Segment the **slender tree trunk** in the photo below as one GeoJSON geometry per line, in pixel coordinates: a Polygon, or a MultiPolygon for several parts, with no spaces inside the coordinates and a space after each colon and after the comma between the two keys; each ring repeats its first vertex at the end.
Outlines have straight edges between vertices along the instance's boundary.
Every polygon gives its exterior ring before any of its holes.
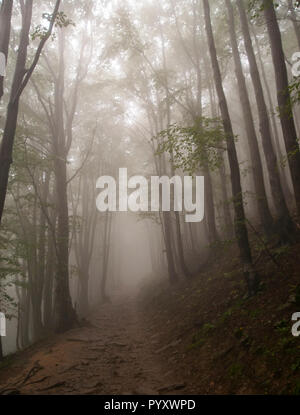
{"type": "Polygon", "coordinates": [[[45,209],[47,209],[47,205],[49,190],[49,183],[50,177],[48,173],[46,173],[46,178],[44,183],[42,174],[41,181],[42,179],[41,188],[41,198],[40,202],[42,205],[40,209],[40,215],[39,222],[35,228],[39,228],[38,236],[36,239],[35,261],[36,261],[35,267],[34,284],[34,293],[32,297],[33,315],[35,338],[36,339],[40,338],[43,334],[44,330],[44,327],[42,319],[42,308],[43,294],[45,279],[45,271],[46,263],[45,265],[46,251],[46,222],[45,209]]]}
{"type": "Polygon", "coordinates": [[[239,166],[235,144],[235,140],[227,103],[222,83],[222,79],[219,65],[213,33],[210,14],[210,8],[208,0],[203,0],[207,38],[216,88],[219,100],[220,109],[227,141],[227,148],[231,174],[231,179],[235,216],[235,230],[241,258],[244,268],[244,274],[248,287],[249,296],[253,294],[257,291],[258,277],[253,268],[251,251],[249,242],[244,209],[239,166]]]}
{"type": "Polygon", "coordinates": [[[218,236],[216,226],[215,207],[214,205],[213,190],[211,174],[209,170],[210,169],[206,167],[204,170],[205,181],[206,195],[205,201],[206,209],[205,208],[206,214],[206,219],[208,227],[208,231],[209,243],[211,244],[215,243],[218,239],[218,236]]]}
{"type": "MultiPolygon", "coordinates": [[[[16,340],[18,348],[22,350],[29,345],[29,329],[30,307],[30,292],[28,286],[22,286],[20,287],[16,286],[16,292],[18,300],[18,331],[16,340]]],[[[25,263],[23,263],[23,272],[25,276],[26,270],[25,263]]],[[[25,277],[20,277],[23,278],[25,277]]]]}
{"type": "MultiPolygon", "coordinates": [[[[176,270],[174,259],[174,254],[172,248],[172,225],[171,221],[170,212],[162,212],[160,219],[162,232],[165,248],[167,262],[168,276],[170,284],[175,284],[178,280],[178,276],[176,270]]],[[[153,146],[154,161],[157,175],[161,176],[166,173],[166,167],[165,156],[163,153],[159,158],[155,156],[156,150],[153,146]]],[[[154,130],[156,137],[163,128],[162,111],[160,107],[158,111],[159,123],[157,119],[156,121],[154,130]]],[[[159,98],[157,95],[158,100],[159,102],[159,98]]],[[[148,117],[151,119],[151,116],[148,117]]]]}
{"type": "Polygon", "coordinates": [[[221,164],[221,165],[219,169],[219,173],[221,182],[222,200],[223,198],[222,204],[224,220],[226,237],[228,238],[232,238],[233,234],[233,228],[234,228],[231,215],[229,203],[229,198],[227,189],[226,174],[225,165],[222,157],[221,164]]]}
{"type": "Polygon", "coordinates": [[[299,49],[300,51],[300,33],[299,20],[295,11],[295,6],[294,8],[293,0],[287,0],[290,13],[291,19],[293,26],[299,49]]]}
{"type": "Polygon", "coordinates": [[[54,169],[56,188],[57,229],[56,243],[57,251],[57,260],[54,315],[55,327],[56,332],[63,332],[73,327],[77,320],[76,312],[73,307],[70,293],[69,280],[69,222],[67,180],[67,156],[68,152],[64,121],[64,97],[65,85],[64,81],[65,71],[64,55],[65,41],[64,28],[59,33],[59,64],[58,75],[55,81],[55,101],[54,120],[55,130],[53,135],[54,169]]]}
{"type": "MultiPolygon", "coordinates": [[[[261,50],[257,36],[255,32],[252,27],[252,32],[257,50],[257,54],[260,65],[262,77],[265,89],[268,99],[269,109],[269,113],[272,121],[272,125],[275,142],[274,145],[277,151],[277,156],[280,162],[282,159],[282,153],[280,143],[279,130],[277,124],[277,118],[275,112],[275,106],[273,102],[272,96],[265,69],[264,64],[262,57],[261,50]]],[[[280,176],[281,180],[281,184],[287,201],[290,202],[294,197],[288,184],[288,178],[290,177],[290,173],[289,168],[281,168],[281,170],[279,165],[279,170],[282,174],[280,176]]]]}
{"type": "Polygon", "coordinates": [[[22,322],[22,329],[21,333],[22,343],[22,347],[23,349],[29,345],[30,343],[30,294],[29,290],[25,287],[23,288],[22,289],[22,294],[24,299],[23,302],[23,308],[21,309],[21,313],[23,313],[22,322]]]}
{"type": "MultiPolygon", "coordinates": [[[[215,209],[214,198],[213,185],[212,180],[211,173],[207,165],[204,169],[205,182],[206,194],[205,202],[206,206],[205,211],[205,220],[207,221],[208,231],[208,235],[209,243],[212,244],[218,240],[218,235],[217,231],[215,209]]],[[[202,100],[202,77],[200,65],[200,60],[199,53],[195,45],[195,51],[197,58],[196,66],[197,74],[197,116],[201,117],[200,118],[200,122],[198,118],[193,116],[194,123],[198,125],[199,130],[203,129],[202,128],[202,123],[201,119],[203,115],[202,100]]]]}
{"type": "Polygon", "coordinates": [[[244,41],[250,67],[250,71],[255,93],[259,119],[261,137],[269,175],[270,186],[276,212],[278,216],[279,231],[284,241],[288,239],[290,233],[293,229],[293,226],[280,181],[279,168],[277,161],[276,153],[273,146],[270,123],[261,80],[254,52],[245,9],[242,0],[237,0],[237,4],[239,12],[244,41]]]}
{"type": "Polygon", "coordinates": [[[37,196],[35,195],[34,205],[32,211],[32,223],[25,217],[23,221],[26,225],[27,229],[27,245],[28,243],[27,263],[29,283],[30,296],[32,312],[32,316],[33,338],[34,341],[38,340],[42,334],[42,321],[40,301],[39,294],[39,287],[40,281],[38,271],[38,238],[37,234],[38,224],[38,213],[37,196]]]}
{"type": "Polygon", "coordinates": [[[88,266],[86,265],[80,273],[79,278],[80,283],[79,300],[79,311],[81,316],[86,316],[89,310],[89,279],[86,274],[87,274],[88,270],[88,266]]]}
{"type": "Polygon", "coordinates": [[[194,233],[194,229],[191,223],[189,223],[188,226],[190,236],[191,244],[191,248],[194,255],[198,254],[197,253],[197,250],[195,238],[194,233]]]}
{"type": "Polygon", "coordinates": [[[12,162],[12,155],[14,138],[16,130],[17,121],[19,104],[18,102],[14,102],[8,104],[7,115],[3,137],[1,144],[0,151],[0,225],[1,223],[7,190],[10,166],[12,162]]]}
{"type": "Polygon", "coordinates": [[[273,132],[275,140],[276,147],[280,160],[282,156],[280,145],[279,130],[277,124],[277,122],[275,112],[275,105],[274,105],[271,92],[266,73],[262,56],[261,48],[256,34],[252,26],[252,32],[254,39],[257,51],[257,54],[260,65],[262,77],[264,84],[265,90],[268,98],[269,108],[270,115],[272,120],[273,132]]]}
{"type": "Polygon", "coordinates": [[[3,354],[2,339],[0,335],[0,361],[4,360],[3,359],[3,354]]]}
{"type": "MultiPolygon", "coordinates": [[[[226,175],[226,170],[223,155],[224,154],[220,154],[221,159],[221,163],[219,168],[219,172],[221,183],[221,188],[223,201],[222,205],[226,236],[228,238],[232,238],[234,232],[234,228],[231,215],[229,197],[227,188],[226,175]]],[[[210,76],[208,77],[209,81],[209,94],[210,98],[211,114],[212,118],[217,118],[218,114],[217,110],[217,106],[214,92],[213,81],[210,76]]],[[[207,62],[207,58],[204,58],[206,72],[209,73],[209,67],[207,62]]]]}
{"type": "MultiPolygon", "coordinates": [[[[10,38],[11,26],[12,10],[13,4],[13,0],[2,0],[0,12],[0,50],[4,55],[7,63],[8,54],[8,50],[10,38]]],[[[4,92],[4,77],[0,75],[0,101],[3,96],[4,92]]]]}
{"type": "Polygon", "coordinates": [[[244,75],[236,37],[234,15],[233,8],[230,0],[225,0],[226,5],[228,12],[228,19],[232,50],[235,64],[236,78],[237,76],[239,94],[243,115],[250,151],[253,176],[254,176],[254,183],[261,226],[262,226],[266,234],[270,234],[272,227],[273,221],[268,204],[267,196],[264,181],[263,171],[257,136],[254,124],[253,116],[245,79],[244,75]]]}
{"type": "Polygon", "coordinates": [[[2,218],[8,185],[9,172],[12,161],[12,157],[13,147],[17,123],[20,97],[28,83],[31,76],[39,60],[42,51],[45,44],[51,35],[60,4],[60,0],[56,1],[54,12],[51,19],[48,31],[41,41],[35,55],[32,64],[29,69],[26,68],[27,50],[29,42],[29,35],[32,17],[33,0],[27,0],[21,3],[22,19],[22,26],[16,64],[7,112],[6,120],[0,150],[0,226],[2,218]]]}
{"type": "Polygon", "coordinates": [[[171,222],[170,212],[164,212],[162,213],[164,228],[164,237],[166,252],[168,267],[168,274],[170,283],[173,284],[177,282],[178,280],[178,276],[176,272],[174,260],[173,256],[172,243],[172,239],[170,230],[172,225],[171,222]]]}
{"type": "MultiPolygon", "coordinates": [[[[53,288],[55,265],[55,253],[53,235],[50,231],[48,231],[47,244],[48,249],[45,270],[45,279],[43,301],[43,307],[44,325],[47,330],[53,328],[53,322],[52,318],[53,314],[53,288]]],[[[52,223],[55,229],[56,217],[55,212],[52,216],[52,223]]]]}
{"type": "MultiPolygon", "coordinates": [[[[72,198],[73,212],[73,216],[77,219],[79,201],[81,200],[81,209],[82,220],[79,235],[77,235],[76,222],[75,223],[73,243],[74,247],[76,261],[79,273],[79,291],[78,295],[79,301],[79,311],[80,315],[87,315],[89,311],[89,291],[90,269],[91,259],[94,248],[94,243],[97,225],[97,213],[94,208],[93,201],[96,196],[93,193],[89,186],[89,182],[94,183],[95,178],[91,177],[89,172],[89,177],[85,174],[80,178],[78,188],[78,195],[77,205],[72,198]]],[[[73,196],[71,191],[71,197],[73,196]]]]}
{"type": "Polygon", "coordinates": [[[21,332],[21,320],[20,303],[20,298],[18,297],[19,302],[17,308],[18,306],[17,321],[17,326],[16,341],[16,345],[17,351],[20,351],[22,349],[21,344],[21,340],[20,336],[21,332]]]}
{"type": "Polygon", "coordinates": [[[192,275],[187,266],[185,258],[183,246],[182,235],[180,220],[180,217],[178,212],[174,212],[175,214],[176,225],[176,229],[177,243],[179,256],[180,266],[186,278],[191,278],[192,275]]]}
{"type": "MultiPolygon", "coordinates": [[[[178,254],[180,267],[181,268],[186,278],[190,278],[191,274],[188,268],[186,263],[185,258],[183,247],[180,220],[179,213],[174,211],[175,217],[175,230],[176,240],[172,242],[174,242],[174,251],[176,248],[176,241],[177,243],[178,254]]],[[[168,83],[167,66],[166,56],[165,49],[165,43],[163,31],[161,24],[160,26],[161,37],[162,43],[163,67],[166,74],[166,89],[165,87],[166,94],[166,98],[167,128],[171,123],[171,115],[170,96],[168,83]]],[[[171,154],[171,162],[170,160],[171,168],[171,173],[174,177],[175,173],[173,158],[173,154],[171,154]]],[[[169,214],[170,218],[169,222],[171,231],[172,227],[171,214],[167,212],[169,214]]]]}
{"type": "Polygon", "coordinates": [[[76,315],[74,311],[70,294],[69,279],[69,218],[68,211],[67,188],[66,158],[64,154],[59,155],[61,156],[56,156],[55,163],[55,170],[57,197],[57,213],[58,217],[57,232],[57,268],[56,281],[55,304],[55,326],[57,332],[64,332],[73,326],[76,320],[76,315]]]}
{"type": "MultiPolygon", "coordinates": [[[[2,359],[3,361],[3,354],[2,343],[2,339],[0,335],[0,363],[2,359]]],[[[0,281],[0,291],[2,287],[1,286],[1,278],[0,281]]],[[[1,301],[0,303],[0,313],[1,311],[1,301]]]]}
{"type": "Polygon", "coordinates": [[[280,30],[279,27],[273,2],[268,0],[263,0],[265,18],[270,41],[273,62],[275,71],[275,75],[277,90],[277,95],[280,118],[289,163],[294,190],[298,215],[300,215],[300,156],[296,130],[292,110],[291,98],[290,98],[288,77],[280,30]]]}
{"type": "MultiPolygon", "coordinates": [[[[176,228],[175,233],[176,233],[177,245],[179,260],[179,264],[182,271],[185,277],[188,279],[192,277],[191,273],[188,268],[185,257],[183,246],[182,236],[182,232],[179,212],[175,211],[174,210],[175,220],[175,224],[176,228]]],[[[171,164],[171,173],[173,177],[175,176],[175,172],[173,155],[172,153],[170,162],[171,164]]]]}
{"type": "Polygon", "coordinates": [[[106,288],[108,272],[108,265],[110,250],[110,245],[109,247],[110,242],[111,230],[112,221],[112,217],[111,213],[107,212],[106,217],[104,235],[104,250],[102,268],[102,276],[100,284],[100,297],[102,302],[103,302],[107,301],[106,288]]]}

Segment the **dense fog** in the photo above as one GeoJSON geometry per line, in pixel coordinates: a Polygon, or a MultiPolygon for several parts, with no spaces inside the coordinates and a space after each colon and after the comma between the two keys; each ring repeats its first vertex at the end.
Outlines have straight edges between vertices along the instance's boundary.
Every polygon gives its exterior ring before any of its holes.
{"type": "Polygon", "coordinates": [[[160,291],[170,289],[171,300],[178,284],[195,284],[195,278],[205,282],[206,273],[224,252],[224,258],[238,257],[241,298],[256,296],[261,285],[264,260],[278,265],[283,248],[298,243],[300,203],[299,105],[300,11],[297,1],[190,0],[62,1],[2,0],[0,15],[1,88],[0,117],[0,311],[6,315],[7,335],[2,337],[0,358],[24,349],[54,333],[62,333],[80,326],[100,307],[113,307],[128,298],[141,299],[148,293],[158,300],[160,291]],[[127,172],[123,191],[119,179],[120,169],[127,172]],[[175,177],[178,181],[164,185],[162,180],[175,177]]]}

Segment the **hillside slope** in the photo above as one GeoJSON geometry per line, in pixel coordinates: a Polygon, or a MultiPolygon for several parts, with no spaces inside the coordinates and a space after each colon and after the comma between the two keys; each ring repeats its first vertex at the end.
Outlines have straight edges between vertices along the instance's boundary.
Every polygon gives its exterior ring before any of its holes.
{"type": "Polygon", "coordinates": [[[300,307],[295,300],[295,288],[299,282],[300,265],[298,258],[300,246],[281,248],[274,252],[268,251],[258,255],[256,266],[260,273],[261,279],[260,290],[256,297],[248,299],[244,296],[246,290],[235,247],[218,250],[204,270],[190,283],[183,282],[176,287],[162,286],[152,286],[145,290],[140,306],[144,310],[146,323],[159,333],[158,338],[160,343],[167,345],[161,353],[162,360],[173,366],[176,374],[187,380],[189,393],[204,394],[300,394],[300,337],[293,337],[291,331],[293,324],[291,320],[292,314],[300,311],[300,307]]]}

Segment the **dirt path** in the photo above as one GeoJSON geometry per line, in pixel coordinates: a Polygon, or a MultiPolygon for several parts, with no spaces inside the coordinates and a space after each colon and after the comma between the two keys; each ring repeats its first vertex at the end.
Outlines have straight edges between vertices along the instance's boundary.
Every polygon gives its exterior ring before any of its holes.
{"type": "Polygon", "coordinates": [[[185,393],[184,383],[174,379],[172,368],[162,368],[157,351],[164,346],[157,344],[156,335],[148,328],[144,326],[142,315],[133,299],[115,299],[113,303],[104,305],[89,318],[91,324],[86,327],[75,329],[34,346],[16,356],[12,364],[0,371],[0,393],[45,394],[165,394],[185,393]]]}

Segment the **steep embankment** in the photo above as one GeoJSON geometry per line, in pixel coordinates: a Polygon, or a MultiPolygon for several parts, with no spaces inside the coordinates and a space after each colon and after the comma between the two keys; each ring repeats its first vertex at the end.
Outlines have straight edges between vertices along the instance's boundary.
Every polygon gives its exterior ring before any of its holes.
{"type": "Polygon", "coordinates": [[[295,303],[295,288],[299,281],[299,245],[278,249],[274,252],[264,252],[258,256],[256,265],[260,272],[262,282],[258,295],[250,299],[245,299],[245,287],[241,274],[240,264],[237,258],[237,250],[232,247],[216,254],[200,275],[190,283],[183,283],[176,287],[149,287],[140,305],[144,311],[147,324],[159,333],[158,340],[168,346],[162,352],[162,359],[175,368],[175,373],[188,383],[188,391],[192,393],[247,394],[300,394],[300,337],[296,338],[292,336],[291,329],[293,324],[291,320],[292,314],[300,311],[300,306],[295,303]]]}

